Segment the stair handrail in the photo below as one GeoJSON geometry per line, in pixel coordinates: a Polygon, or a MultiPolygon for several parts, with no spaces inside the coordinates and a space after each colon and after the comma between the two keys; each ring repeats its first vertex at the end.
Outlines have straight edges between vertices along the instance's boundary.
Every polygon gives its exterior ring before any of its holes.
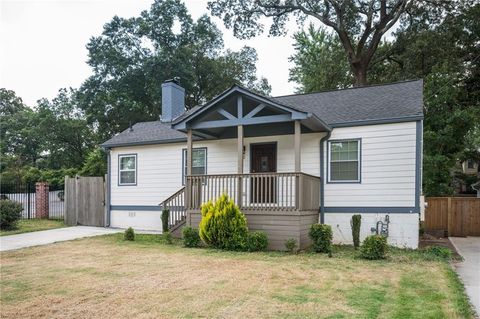
{"type": "Polygon", "coordinates": [[[169,218],[168,225],[169,230],[176,226],[178,223],[183,222],[186,218],[185,195],[185,186],[184,186],[159,204],[162,210],[168,209],[170,210],[169,214],[169,218]],[[172,202],[176,204],[173,210],[171,204],[172,202]],[[181,207],[181,209],[177,208],[181,207]]]}

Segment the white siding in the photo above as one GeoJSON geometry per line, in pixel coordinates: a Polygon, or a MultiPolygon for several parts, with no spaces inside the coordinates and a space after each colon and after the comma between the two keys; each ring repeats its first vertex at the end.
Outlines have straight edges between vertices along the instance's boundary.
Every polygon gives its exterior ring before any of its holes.
{"type": "MultiPolygon", "coordinates": [[[[419,214],[389,214],[390,221],[389,228],[389,235],[387,239],[388,243],[391,245],[403,248],[410,248],[414,249],[418,248],[419,232],[419,214]]],[[[331,225],[333,233],[333,242],[337,244],[353,244],[350,221],[353,214],[345,213],[327,213],[325,216],[325,223],[331,225]]],[[[385,221],[385,214],[363,213],[361,221],[360,240],[362,241],[367,236],[372,234],[371,229],[373,227],[375,228],[378,221],[385,221]]]]}
{"type": "MultiPolygon", "coordinates": [[[[152,145],[116,148],[111,151],[111,173],[112,177],[111,196],[111,205],[137,205],[146,206],[157,205],[176,191],[182,187],[182,149],[186,148],[186,143],[152,145]],[[137,153],[137,186],[118,186],[118,155],[137,153]]],[[[217,174],[236,173],[237,167],[237,143],[236,139],[221,140],[200,142],[193,142],[194,147],[207,147],[207,174],[217,174]]],[[[277,142],[277,172],[294,172],[294,142],[293,135],[264,137],[245,138],[244,172],[250,172],[250,143],[277,142]]],[[[323,133],[302,134],[302,171],[316,176],[320,175],[320,166],[319,143],[323,133]]]]}
{"type": "MultiPolygon", "coordinates": [[[[333,129],[330,140],[361,138],[361,183],[326,183],[325,188],[325,207],[415,207],[415,170],[416,148],[416,122],[410,122],[400,123],[340,128],[333,129]]],[[[325,164],[325,172],[326,176],[328,163],[325,164]]],[[[325,153],[327,148],[325,144],[325,153]]]]}

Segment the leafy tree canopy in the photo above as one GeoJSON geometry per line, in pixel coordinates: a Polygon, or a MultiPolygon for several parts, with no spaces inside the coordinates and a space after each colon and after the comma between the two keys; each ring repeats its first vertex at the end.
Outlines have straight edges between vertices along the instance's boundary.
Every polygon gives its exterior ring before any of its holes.
{"type": "Polygon", "coordinates": [[[186,88],[186,107],[192,107],[207,100],[236,83],[268,95],[271,89],[266,80],[256,78],[256,68],[257,54],[253,48],[245,47],[237,52],[224,49],[221,33],[207,15],[202,16],[197,21],[193,21],[184,4],[178,0],[154,1],[149,11],[143,11],[139,17],[127,19],[115,17],[105,25],[102,35],[91,39],[87,47],[89,51],[89,64],[95,73],[82,85],[80,92],[81,104],[89,122],[98,128],[99,137],[104,140],[116,133],[125,129],[131,123],[158,119],[161,112],[161,83],[174,77],[180,77],[182,86],[186,88]]]}

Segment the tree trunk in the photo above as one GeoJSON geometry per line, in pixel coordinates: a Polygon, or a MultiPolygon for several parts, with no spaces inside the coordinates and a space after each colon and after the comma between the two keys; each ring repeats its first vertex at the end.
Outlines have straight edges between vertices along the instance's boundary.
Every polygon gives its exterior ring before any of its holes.
{"type": "Polygon", "coordinates": [[[360,64],[353,65],[352,63],[352,69],[354,76],[355,79],[354,86],[358,87],[359,86],[363,86],[367,85],[367,76],[368,64],[358,63],[360,64]]]}

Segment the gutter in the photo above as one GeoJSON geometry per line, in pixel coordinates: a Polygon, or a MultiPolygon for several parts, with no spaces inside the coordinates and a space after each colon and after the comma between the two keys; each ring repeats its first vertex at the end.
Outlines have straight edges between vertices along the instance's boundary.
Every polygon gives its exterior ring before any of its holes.
{"type": "Polygon", "coordinates": [[[327,135],[326,135],[320,139],[320,176],[321,182],[320,195],[319,222],[324,225],[325,219],[325,214],[324,195],[325,181],[324,170],[325,172],[324,165],[324,142],[328,140],[330,138],[331,134],[332,131],[328,131],[327,135]]]}

